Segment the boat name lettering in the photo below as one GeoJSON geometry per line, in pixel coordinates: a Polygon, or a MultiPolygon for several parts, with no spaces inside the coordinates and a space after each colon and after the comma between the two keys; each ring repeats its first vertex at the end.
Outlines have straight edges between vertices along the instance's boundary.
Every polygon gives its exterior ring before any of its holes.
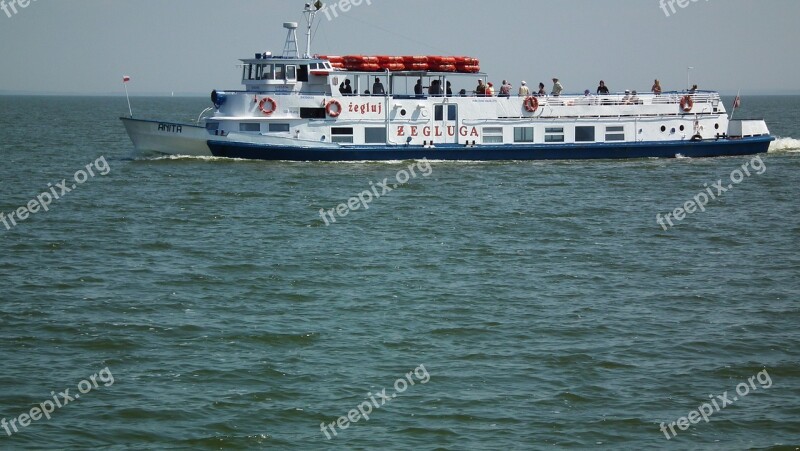
{"type": "Polygon", "coordinates": [[[359,113],[363,115],[369,113],[375,113],[382,114],[382,103],[375,103],[375,104],[368,102],[369,103],[359,104],[350,102],[348,106],[348,111],[354,113],[359,113]]]}
{"type": "MultiPolygon", "coordinates": [[[[443,137],[446,130],[447,136],[455,136],[456,128],[455,126],[447,126],[445,131],[444,127],[437,126],[433,127],[429,126],[425,126],[421,127],[417,126],[397,126],[397,137],[403,137],[407,136],[414,137],[420,136],[429,137],[443,137]]],[[[473,137],[478,137],[479,135],[476,127],[461,126],[459,129],[459,135],[462,137],[472,136],[473,137]]]]}
{"type": "Polygon", "coordinates": [[[182,133],[182,126],[177,124],[159,123],[158,126],[158,131],[162,131],[172,133],[182,133]]]}

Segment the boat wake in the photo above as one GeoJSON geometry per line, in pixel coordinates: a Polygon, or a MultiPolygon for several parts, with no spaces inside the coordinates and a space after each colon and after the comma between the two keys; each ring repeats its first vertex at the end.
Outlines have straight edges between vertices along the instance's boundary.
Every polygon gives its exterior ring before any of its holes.
{"type": "Polygon", "coordinates": [[[791,153],[800,153],[800,140],[792,138],[784,138],[778,137],[776,141],[773,141],[770,145],[769,149],[769,153],[782,153],[786,152],[791,153]]]}

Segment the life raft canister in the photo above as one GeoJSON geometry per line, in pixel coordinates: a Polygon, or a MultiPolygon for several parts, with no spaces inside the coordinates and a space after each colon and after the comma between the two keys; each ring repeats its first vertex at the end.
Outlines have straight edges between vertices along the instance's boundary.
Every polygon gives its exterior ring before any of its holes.
{"type": "Polygon", "coordinates": [[[693,108],[694,102],[691,96],[687,95],[681,99],[680,104],[681,109],[685,112],[690,112],[693,108]]]}
{"type": "Polygon", "coordinates": [[[326,105],[326,111],[329,116],[335,118],[341,114],[343,109],[341,103],[335,99],[331,99],[326,105]]]}
{"type": "Polygon", "coordinates": [[[524,105],[525,109],[529,112],[534,112],[538,109],[539,105],[539,102],[537,97],[533,96],[529,96],[524,100],[524,105]]]}
{"type": "Polygon", "coordinates": [[[275,100],[269,97],[264,97],[259,103],[259,110],[264,114],[268,116],[272,115],[277,109],[277,104],[275,100]],[[270,105],[270,109],[264,108],[268,102],[270,105]]]}

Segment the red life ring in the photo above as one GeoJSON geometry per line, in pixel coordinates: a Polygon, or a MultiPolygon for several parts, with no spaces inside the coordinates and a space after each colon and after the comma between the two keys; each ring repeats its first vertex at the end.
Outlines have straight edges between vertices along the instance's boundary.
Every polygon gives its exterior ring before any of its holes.
{"type": "Polygon", "coordinates": [[[680,104],[681,109],[685,112],[690,112],[693,108],[694,102],[690,95],[686,95],[681,99],[680,104]]]}
{"type": "Polygon", "coordinates": [[[536,96],[530,96],[525,99],[524,104],[525,109],[529,112],[535,112],[538,108],[539,106],[539,102],[536,96]]]}
{"type": "Polygon", "coordinates": [[[326,111],[329,116],[335,118],[341,114],[343,109],[341,103],[337,100],[333,99],[327,103],[326,107],[326,111]],[[335,110],[332,108],[336,108],[335,110]]]}
{"type": "Polygon", "coordinates": [[[259,108],[262,113],[268,116],[272,115],[277,109],[277,104],[275,100],[269,97],[264,97],[259,103],[259,108]],[[265,109],[265,103],[269,103],[271,108],[269,110],[265,109]]]}

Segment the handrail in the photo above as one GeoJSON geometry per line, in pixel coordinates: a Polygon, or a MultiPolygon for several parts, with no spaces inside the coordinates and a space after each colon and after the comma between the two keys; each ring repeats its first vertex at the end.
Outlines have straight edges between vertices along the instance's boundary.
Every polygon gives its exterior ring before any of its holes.
{"type": "Polygon", "coordinates": [[[196,124],[198,124],[199,125],[201,120],[206,112],[214,110],[214,108],[212,107],[208,107],[202,111],[198,117],[196,124]]]}

